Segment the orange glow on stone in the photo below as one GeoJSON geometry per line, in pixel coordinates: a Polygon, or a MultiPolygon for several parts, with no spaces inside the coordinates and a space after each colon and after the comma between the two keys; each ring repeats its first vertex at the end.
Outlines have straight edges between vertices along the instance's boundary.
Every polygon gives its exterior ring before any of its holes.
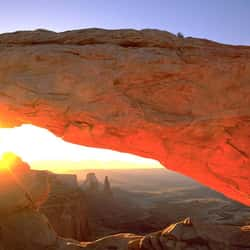
{"type": "Polygon", "coordinates": [[[14,166],[17,159],[15,155],[13,153],[9,152],[5,153],[3,153],[0,160],[0,171],[2,171],[11,170],[13,166],[14,166]]]}

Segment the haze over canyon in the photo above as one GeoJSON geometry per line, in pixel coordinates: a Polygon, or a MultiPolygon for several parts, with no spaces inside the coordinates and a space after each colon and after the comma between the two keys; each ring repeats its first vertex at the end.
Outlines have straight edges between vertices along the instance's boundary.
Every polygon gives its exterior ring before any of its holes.
{"type": "MultiPolygon", "coordinates": [[[[47,171],[31,170],[28,164],[22,161],[21,158],[11,153],[5,153],[0,162],[2,168],[0,172],[0,204],[1,234],[0,247],[4,250],[34,249],[41,250],[49,249],[70,250],[84,249],[89,250],[106,249],[115,249],[119,250],[130,249],[138,250],[193,249],[207,250],[212,249],[244,250],[250,248],[250,230],[248,225],[244,225],[245,218],[249,218],[250,210],[232,202],[208,190],[203,190],[191,181],[181,177],[166,178],[165,181],[172,180],[172,184],[160,185],[163,189],[167,187],[166,191],[158,194],[138,192],[132,187],[133,191],[127,191],[123,189],[112,188],[109,178],[105,177],[103,184],[99,181],[94,173],[88,173],[85,180],[78,186],[75,175],[65,174],[54,174],[47,171]],[[191,212],[192,218],[187,218],[171,225],[171,220],[181,217],[187,212],[191,212]],[[168,191],[181,181],[182,190],[168,191]],[[165,227],[162,231],[154,231],[165,227]],[[188,194],[181,193],[186,190],[188,194]],[[187,187],[192,187],[190,192],[187,187]],[[238,209],[238,217],[235,216],[238,209]],[[223,207],[224,212],[220,212],[223,207]],[[128,229],[129,233],[125,233],[128,229]]],[[[144,185],[144,189],[155,187],[159,190],[160,179],[164,180],[162,173],[154,174],[154,170],[138,170],[142,171],[151,171],[151,173],[141,172],[134,174],[138,185],[140,177],[144,177],[144,181],[151,178],[151,186],[144,185]],[[153,181],[155,177],[157,181],[153,181]]],[[[118,176],[126,174],[118,172],[118,176]]],[[[129,187],[134,182],[129,181],[129,187]]]]}
{"type": "Polygon", "coordinates": [[[115,172],[107,173],[103,170],[81,171],[72,168],[70,173],[58,174],[45,170],[33,170],[25,160],[11,152],[3,154],[0,164],[0,250],[75,250],[79,249],[94,250],[163,250],[171,249],[200,250],[241,250],[250,249],[249,209],[250,201],[250,160],[250,47],[226,45],[203,39],[193,38],[153,29],[135,30],[131,29],[107,30],[95,28],[69,31],[58,33],[43,29],[0,34],[0,124],[2,128],[12,128],[26,124],[30,124],[47,129],[62,140],[80,145],[114,150],[156,160],[165,167],[188,176],[193,180],[162,169],[115,172]],[[194,179],[208,187],[196,184],[194,179]]]}
{"type": "Polygon", "coordinates": [[[0,110],[1,127],[11,127],[23,124],[31,124],[46,128],[65,140],[82,145],[113,149],[159,160],[164,166],[187,175],[224,194],[245,204],[250,204],[249,195],[249,99],[250,48],[246,46],[231,46],[200,39],[178,37],[170,33],[156,30],[115,30],[88,29],[58,33],[42,30],[0,34],[0,85],[1,89],[0,110]]]}

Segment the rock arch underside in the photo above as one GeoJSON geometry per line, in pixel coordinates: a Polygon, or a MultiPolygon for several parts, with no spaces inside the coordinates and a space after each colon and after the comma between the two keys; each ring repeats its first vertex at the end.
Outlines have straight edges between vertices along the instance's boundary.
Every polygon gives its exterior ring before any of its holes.
{"type": "Polygon", "coordinates": [[[225,45],[202,39],[186,38],[179,38],[168,32],[153,30],[113,30],[88,29],[59,33],[43,30],[17,32],[0,35],[0,127],[12,127],[29,123],[46,128],[67,141],[84,145],[111,149],[156,159],[168,168],[184,174],[246,205],[250,205],[250,47],[225,45]]]}

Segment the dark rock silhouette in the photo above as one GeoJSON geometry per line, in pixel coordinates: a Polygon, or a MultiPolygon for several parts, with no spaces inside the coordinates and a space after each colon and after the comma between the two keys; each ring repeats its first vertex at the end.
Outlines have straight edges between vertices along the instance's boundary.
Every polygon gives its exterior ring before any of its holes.
{"type": "Polygon", "coordinates": [[[105,148],[131,153],[159,160],[166,167],[184,174],[242,203],[250,205],[249,173],[250,155],[250,106],[250,47],[225,45],[203,39],[187,38],[179,38],[170,32],[149,29],[139,30],[127,29],[123,30],[86,29],[58,33],[44,30],[14,32],[0,35],[0,86],[1,90],[0,101],[0,118],[2,127],[11,127],[26,123],[46,128],[65,140],[82,145],[105,148]]]}
{"type": "Polygon", "coordinates": [[[99,188],[100,184],[95,174],[96,173],[88,173],[86,177],[86,179],[84,183],[83,184],[83,188],[89,192],[93,192],[94,193],[99,191],[101,190],[99,188]]]}
{"type": "Polygon", "coordinates": [[[55,230],[60,236],[68,238],[72,238],[81,241],[91,240],[91,230],[89,226],[88,215],[85,196],[78,186],[77,181],[75,175],[59,174],[54,174],[50,173],[50,192],[48,198],[45,203],[40,206],[40,211],[46,215],[55,230]]]}
{"type": "Polygon", "coordinates": [[[104,183],[103,192],[105,197],[109,198],[113,198],[113,194],[110,183],[108,177],[109,176],[105,176],[104,183]]]}
{"type": "Polygon", "coordinates": [[[89,250],[102,250],[106,249],[127,250],[154,250],[177,249],[184,250],[188,249],[239,250],[243,250],[250,249],[250,228],[247,226],[243,227],[227,226],[209,224],[205,224],[188,219],[172,225],[163,230],[143,236],[133,234],[123,233],[109,236],[90,242],[81,242],[74,240],[62,238],[58,236],[45,216],[37,210],[41,202],[48,194],[48,186],[50,175],[47,171],[33,171],[29,169],[27,164],[23,163],[20,159],[14,157],[14,161],[5,168],[6,162],[4,159],[0,161],[1,168],[0,173],[1,182],[0,183],[0,234],[0,250],[78,250],[82,249],[89,250]]]}

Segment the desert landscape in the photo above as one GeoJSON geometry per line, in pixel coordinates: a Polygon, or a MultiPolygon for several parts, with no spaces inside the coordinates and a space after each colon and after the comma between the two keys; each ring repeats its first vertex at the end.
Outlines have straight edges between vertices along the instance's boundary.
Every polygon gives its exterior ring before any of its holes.
{"type": "Polygon", "coordinates": [[[1,2],[0,29],[0,250],[250,250],[250,36],[249,32],[250,14],[250,0],[217,0],[201,1],[163,0],[133,1],[129,0],[85,1],[80,0],[28,1],[9,0],[1,2]]]}
{"type": "MultiPolygon", "coordinates": [[[[155,170],[146,170],[145,177],[151,179],[151,184],[148,186],[137,181],[140,190],[127,191],[118,187],[112,187],[107,175],[102,184],[93,173],[88,173],[83,181],[77,182],[77,175],[67,174],[56,174],[42,170],[32,170],[28,164],[23,162],[21,158],[12,153],[4,153],[0,165],[8,167],[7,171],[0,171],[0,176],[3,181],[0,184],[1,248],[6,249],[56,249],[66,250],[73,249],[162,249],[249,249],[249,225],[238,225],[247,218],[250,209],[231,201],[213,191],[194,183],[192,192],[182,184],[192,181],[181,176],[176,175],[174,185],[168,184],[166,191],[155,192],[153,178],[158,179],[155,185],[159,189],[159,179],[166,182],[172,178],[163,178],[161,173],[152,174],[155,170]],[[184,218],[177,223],[171,224],[173,220],[184,217],[187,213],[191,213],[191,217],[184,218]],[[175,189],[181,183],[182,188],[178,191],[171,191],[171,187],[175,189]],[[145,192],[140,191],[142,187],[149,190],[145,192]],[[236,215],[237,219],[230,219],[236,215]]],[[[114,179],[122,174],[118,172],[112,175],[114,179]]],[[[133,179],[124,185],[133,186],[133,179]]],[[[145,170],[140,170],[138,175],[142,177],[145,170]]],[[[135,173],[135,179],[139,176],[135,173]]]]}
{"type": "Polygon", "coordinates": [[[239,203],[231,200],[219,193],[201,185],[191,179],[176,173],[162,169],[116,170],[83,170],[73,171],[79,182],[79,187],[83,192],[88,213],[88,224],[91,229],[92,238],[100,238],[111,234],[129,232],[137,234],[146,234],[163,228],[187,217],[205,222],[224,225],[243,226],[249,225],[250,221],[250,208],[239,203]]]}

